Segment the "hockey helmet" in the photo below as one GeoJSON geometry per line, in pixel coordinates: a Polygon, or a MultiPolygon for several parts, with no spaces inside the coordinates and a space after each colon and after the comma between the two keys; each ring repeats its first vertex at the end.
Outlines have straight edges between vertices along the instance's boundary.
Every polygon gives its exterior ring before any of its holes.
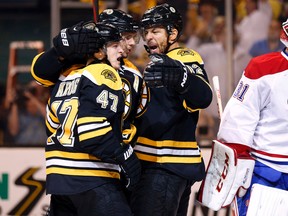
{"type": "Polygon", "coordinates": [[[90,21],[83,25],[83,28],[89,29],[95,31],[95,35],[93,35],[97,40],[96,44],[93,44],[93,49],[95,49],[96,50],[91,50],[92,54],[94,52],[97,52],[100,48],[104,48],[105,45],[109,42],[117,42],[121,40],[122,38],[118,29],[114,26],[110,24],[100,23],[96,23],[92,21],[90,21]]]}
{"type": "Polygon", "coordinates": [[[141,25],[143,29],[155,26],[161,26],[166,28],[169,35],[171,32],[172,28],[176,28],[178,31],[178,35],[180,35],[182,31],[183,27],[183,23],[182,18],[179,12],[173,7],[166,3],[164,4],[158,5],[147,10],[142,17],[141,21],[141,25]]]}
{"type": "Polygon", "coordinates": [[[121,32],[119,33],[126,32],[136,32],[139,28],[139,26],[132,16],[118,9],[105,9],[99,16],[99,22],[111,24],[118,28],[118,30],[121,32]]]}
{"type": "Polygon", "coordinates": [[[282,23],[282,30],[280,36],[280,40],[287,48],[288,46],[288,18],[286,21],[282,23]]]}

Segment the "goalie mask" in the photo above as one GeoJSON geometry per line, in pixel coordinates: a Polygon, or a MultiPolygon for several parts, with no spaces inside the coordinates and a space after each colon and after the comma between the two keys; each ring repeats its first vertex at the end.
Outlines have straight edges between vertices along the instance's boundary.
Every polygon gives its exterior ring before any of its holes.
{"type": "Polygon", "coordinates": [[[280,40],[287,48],[288,46],[288,18],[286,21],[282,23],[282,30],[280,36],[280,40]]]}
{"type": "Polygon", "coordinates": [[[168,4],[161,4],[163,5],[158,5],[146,11],[142,17],[141,22],[141,26],[143,29],[160,26],[166,28],[167,31],[170,36],[172,29],[172,28],[176,28],[178,31],[178,38],[180,37],[183,27],[183,23],[182,18],[179,12],[173,7],[168,4]]]}

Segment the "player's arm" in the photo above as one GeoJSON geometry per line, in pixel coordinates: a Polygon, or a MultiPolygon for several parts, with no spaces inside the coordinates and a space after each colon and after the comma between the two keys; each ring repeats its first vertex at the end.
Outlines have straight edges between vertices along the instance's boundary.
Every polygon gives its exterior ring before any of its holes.
{"type": "Polygon", "coordinates": [[[117,121],[113,121],[120,115],[123,110],[120,109],[123,104],[122,89],[121,80],[118,80],[119,76],[115,76],[115,74],[110,67],[107,70],[96,66],[90,65],[84,69],[85,71],[81,77],[79,103],[77,125],[81,145],[80,147],[99,158],[103,159],[112,155],[116,148],[121,142],[121,126],[117,125],[117,121]],[[92,72],[98,70],[96,74],[92,72]]]}
{"type": "Polygon", "coordinates": [[[199,63],[195,62],[189,64],[185,64],[177,60],[172,59],[166,55],[160,54],[151,54],[150,57],[151,61],[146,68],[144,74],[144,79],[149,87],[166,87],[175,90],[179,95],[185,102],[185,106],[191,110],[200,109],[208,107],[212,100],[212,90],[207,77],[206,73],[204,69],[199,63]]]}
{"type": "Polygon", "coordinates": [[[58,128],[60,124],[59,120],[53,111],[50,104],[50,98],[46,107],[46,120],[45,118],[46,132],[47,136],[50,137],[58,128]]]}
{"type": "Polygon", "coordinates": [[[124,103],[122,91],[122,83],[120,78],[116,71],[113,68],[109,67],[96,71],[99,73],[90,73],[85,71],[81,77],[79,107],[77,125],[80,143],[79,148],[94,155],[98,158],[105,162],[118,163],[125,174],[128,181],[127,182],[126,187],[130,188],[134,186],[139,179],[141,170],[140,163],[130,144],[122,144],[122,137],[121,122],[118,118],[122,118],[124,103]]]}
{"type": "Polygon", "coordinates": [[[55,84],[58,79],[60,73],[68,67],[70,66],[70,63],[68,63],[60,59],[54,47],[52,48],[51,48],[45,52],[43,52],[35,56],[32,62],[31,71],[31,73],[34,79],[39,83],[45,86],[51,86],[55,84]]]}
{"type": "Polygon", "coordinates": [[[53,38],[53,47],[43,53],[39,54],[35,56],[32,62],[31,73],[35,80],[41,84],[45,86],[49,86],[53,85],[58,79],[59,75],[73,64],[86,64],[86,56],[95,49],[94,45],[96,40],[95,33],[93,30],[89,29],[89,26],[95,24],[91,21],[88,22],[81,22],[69,28],[65,28],[60,31],[60,33],[53,38]]]}
{"type": "Polygon", "coordinates": [[[224,109],[217,137],[217,139],[227,143],[238,143],[250,146],[252,145],[256,127],[259,122],[260,118],[260,113],[265,107],[269,106],[270,98],[270,94],[269,85],[265,85],[265,77],[254,78],[257,74],[261,74],[261,62],[259,63],[252,59],[246,68],[245,71],[240,80],[232,95],[224,109]]]}
{"type": "Polygon", "coordinates": [[[187,85],[188,85],[188,90],[183,95],[179,96],[182,97],[187,107],[186,108],[190,110],[194,110],[207,108],[210,104],[212,100],[213,94],[212,89],[209,83],[207,75],[203,65],[202,66],[199,62],[195,61],[196,62],[189,63],[185,63],[186,68],[189,70],[189,77],[187,85]]]}

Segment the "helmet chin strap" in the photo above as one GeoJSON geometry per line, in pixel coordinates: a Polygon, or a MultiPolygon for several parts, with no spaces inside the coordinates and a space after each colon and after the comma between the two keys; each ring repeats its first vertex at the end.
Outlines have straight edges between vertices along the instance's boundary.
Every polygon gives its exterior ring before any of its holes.
{"type": "Polygon", "coordinates": [[[175,43],[174,41],[171,45],[171,43],[169,43],[169,36],[167,39],[167,45],[164,51],[164,54],[168,53],[170,47],[173,43],[175,43]]]}
{"type": "Polygon", "coordinates": [[[167,45],[164,51],[165,54],[168,53],[169,50],[171,46],[172,45],[177,42],[177,38],[171,43],[169,42],[169,38],[171,34],[169,32],[168,34],[167,41],[167,45]]]}
{"type": "Polygon", "coordinates": [[[171,35],[173,27],[169,25],[166,27],[167,35],[168,33],[167,41],[167,45],[164,51],[165,54],[168,53],[169,49],[171,46],[172,45],[177,42],[177,41],[179,37],[179,31],[177,30],[178,31],[177,36],[173,42],[171,43],[169,42],[169,38],[171,35]]]}

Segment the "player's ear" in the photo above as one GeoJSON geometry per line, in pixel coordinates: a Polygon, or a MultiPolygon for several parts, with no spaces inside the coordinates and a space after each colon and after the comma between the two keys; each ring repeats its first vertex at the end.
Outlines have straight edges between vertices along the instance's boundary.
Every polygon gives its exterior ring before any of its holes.
{"type": "Polygon", "coordinates": [[[94,57],[99,60],[100,60],[104,59],[105,55],[105,54],[101,48],[99,51],[94,53],[94,57]]]}
{"type": "Polygon", "coordinates": [[[175,28],[173,28],[170,33],[168,40],[170,44],[174,43],[177,39],[178,33],[179,33],[177,29],[175,28]]]}

